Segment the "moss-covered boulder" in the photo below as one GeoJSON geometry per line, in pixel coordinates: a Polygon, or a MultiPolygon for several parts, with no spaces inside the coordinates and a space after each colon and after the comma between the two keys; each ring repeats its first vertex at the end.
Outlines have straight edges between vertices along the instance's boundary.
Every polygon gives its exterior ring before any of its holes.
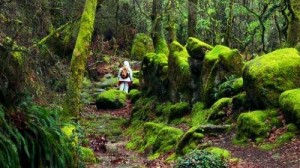
{"type": "Polygon", "coordinates": [[[82,159],[85,163],[87,163],[91,164],[96,163],[96,158],[93,150],[89,148],[85,147],[80,147],[80,151],[82,159]]]}
{"type": "Polygon", "coordinates": [[[253,60],[249,61],[246,65],[243,72],[244,85],[247,95],[249,101],[254,105],[259,108],[272,107],[278,107],[278,103],[279,97],[282,92],[300,87],[300,57],[299,52],[295,49],[289,48],[281,49],[262,56],[258,57],[253,60]]]}
{"type": "Polygon", "coordinates": [[[212,50],[213,46],[212,46],[193,37],[189,37],[189,39],[187,41],[186,46],[185,46],[189,54],[192,58],[194,58],[198,59],[203,60],[206,53],[207,52],[211,50],[212,50]]]}
{"type": "Polygon", "coordinates": [[[208,106],[212,105],[213,101],[212,97],[213,89],[219,85],[219,84],[225,82],[227,77],[233,76],[238,77],[242,76],[242,69],[244,65],[242,57],[239,53],[238,50],[228,48],[228,47],[220,45],[217,45],[209,52],[205,55],[201,72],[200,83],[200,90],[201,100],[205,102],[208,106]]]}
{"type": "Polygon", "coordinates": [[[140,98],[135,102],[131,113],[130,120],[130,121],[128,122],[133,123],[137,121],[148,121],[152,119],[157,116],[155,109],[156,109],[157,103],[157,98],[153,96],[154,97],[145,97],[147,98],[142,97],[140,98]]]}
{"type": "Polygon", "coordinates": [[[167,126],[166,125],[159,123],[150,122],[146,122],[144,125],[144,134],[143,139],[144,137],[144,142],[139,150],[143,152],[145,150],[151,148],[152,150],[152,148],[155,143],[157,137],[161,129],[162,129],[167,126]]]}
{"type": "Polygon", "coordinates": [[[192,79],[191,83],[192,83],[193,96],[192,101],[193,102],[199,101],[200,99],[200,94],[199,90],[200,82],[200,77],[202,68],[203,60],[205,56],[205,54],[213,48],[212,46],[195,38],[191,37],[187,40],[187,42],[185,46],[190,56],[189,61],[192,79]]]}
{"type": "Polygon", "coordinates": [[[300,89],[292,89],[294,90],[289,90],[284,92],[280,95],[279,102],[279,104],[285,115],[289,120],[293,122],[300,128],[300,89]]]}
{"type": "Polygon", "coordinates": [[[192,119],[191,126],[197,126],[201,125],[206,124],[211,113],[210,109],[205,109],[205,104],[202,102],[198,102],[194,104],[193,105],[191,115],[191,121],[192,119]]]}
{"type": "Polygon", "coordinates": [[[137,35],[136,33],[135,39],[134,39],[131,51],[131,55],[130,58],[134,60],[140,60],[142,61],[144,56],[148,53],[150,52],[154,52],[154,48],[152,40],[150,36],[146,34],[142,33],[138,33],[137,35]]]}
{"type": "Polygon", "coordinates": [[[264,111],[255,111],[244,113],[243,113],[238,117],[237,122],[237,134],[235,138],[236,141],[237,139],[237,142],[245,142],[249,139],[255,140],[257,142],[261,141],[261,139],[265,138],[269,135],[268,134],[272,127],[272,125],[267,123],[267,120],[270,114],[274,112],[276,110],[268,110],[264,111]]]}
{"type": "Polygon", "coordinates": [[[191,76],[191,73],[188,59],[190,57],[185,47],[183,46],[179,43],[175,41],[171,43],[171,51],[169,56],[168,67],[169,87],[170,93],[170,97],[171,101],[176,102],[183,101],[190,102],[192,98],[191,76]]]}
{"type": "Polygon", "coordinates": [[[149,95],[155,95],[159,97],[167,97],[168,79],[168,58],[165,54],[147,53],[142,62],[140,80],[140,89],[149,95]]]}
{"type": "Polygon", "coordinates": [[[124,106],[125,106],[126,100],[126,93],[123,91],[118,90],[114,89],[110,89],[112,90],[108,90],[101,93],[97,96],[96,103],[97,109],[115,109],[120,108],[124,106]]]}

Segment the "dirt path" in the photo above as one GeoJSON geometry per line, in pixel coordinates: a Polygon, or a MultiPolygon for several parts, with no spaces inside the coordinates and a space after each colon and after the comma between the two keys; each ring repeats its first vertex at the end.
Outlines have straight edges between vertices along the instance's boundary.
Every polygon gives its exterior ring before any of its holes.
{"type": "MultiPolygon", "coordinates": [[[[173,166],[168,165],[163,162],[163,158],[153,161],[148,161],[146,157],[141,154],[126,150],[125,146],[128,140],[122,133],[124,132],[124,125],[130,117],[131,107],[130,102],[127,102],[127,106],[123,108],[115,110],[97,110],[95,106],[87,106],[85,110],[86,112],[82,115],[83,121],[84,119],[83,127],[89,138],[90,143],[96,137],[107,135],[106,152],[96,150],[96,154],[98,159],[98,164],[89,164],[85,167],[92,168],[168,168],[173,166]]],[[[233,157],[239,158],[239,162],[235,164],[230,164],[230,168],[300,168],[300,137],[295,138],[292,142],[286,144],[279,148],[269,151],[263,151],[257,148],[254,144],[250,144],[246,147],[237,146],[232,144],[232,141],[234,134],[230,133],[212,137],[206,136],[205,141],[211,144],[231,151],[233,157]]]]}

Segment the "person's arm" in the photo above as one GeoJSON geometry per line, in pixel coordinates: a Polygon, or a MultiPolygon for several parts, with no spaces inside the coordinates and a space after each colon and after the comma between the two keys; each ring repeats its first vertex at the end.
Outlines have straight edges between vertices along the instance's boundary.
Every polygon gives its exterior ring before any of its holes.
{"type": "Polygon", "coordinates": [[[130,75],[129,73],[130,77],[130,79],[133,83],[133,72],[134,71],[130,70],[130,75]]]}
{"type": "Polygon", "coordinates": [[[121,77],[120,75],[121,71],[121,67],[118,72],[118,76],[117,76],[119,80],[121,77]]]}

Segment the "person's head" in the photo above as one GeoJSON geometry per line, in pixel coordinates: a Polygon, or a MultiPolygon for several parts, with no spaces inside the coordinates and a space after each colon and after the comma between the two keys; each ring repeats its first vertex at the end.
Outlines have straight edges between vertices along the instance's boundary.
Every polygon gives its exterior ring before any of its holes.
{"type": "Polygon", "coordinates": [[[126,67],[130,67],[129,62],[128,61],[124,61],[124,66],[126,67]]]}

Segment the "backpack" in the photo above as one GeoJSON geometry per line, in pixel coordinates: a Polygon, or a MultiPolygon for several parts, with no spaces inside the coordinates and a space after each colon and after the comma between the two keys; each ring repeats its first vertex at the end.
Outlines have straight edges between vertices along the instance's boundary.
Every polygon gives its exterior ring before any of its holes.
{"type": "Polygon", "coordinates": [[[125,67],[124,66],[121,70],[120,75],[122,79],[125,79],[129,77],[128,69],[125,67]]]}

